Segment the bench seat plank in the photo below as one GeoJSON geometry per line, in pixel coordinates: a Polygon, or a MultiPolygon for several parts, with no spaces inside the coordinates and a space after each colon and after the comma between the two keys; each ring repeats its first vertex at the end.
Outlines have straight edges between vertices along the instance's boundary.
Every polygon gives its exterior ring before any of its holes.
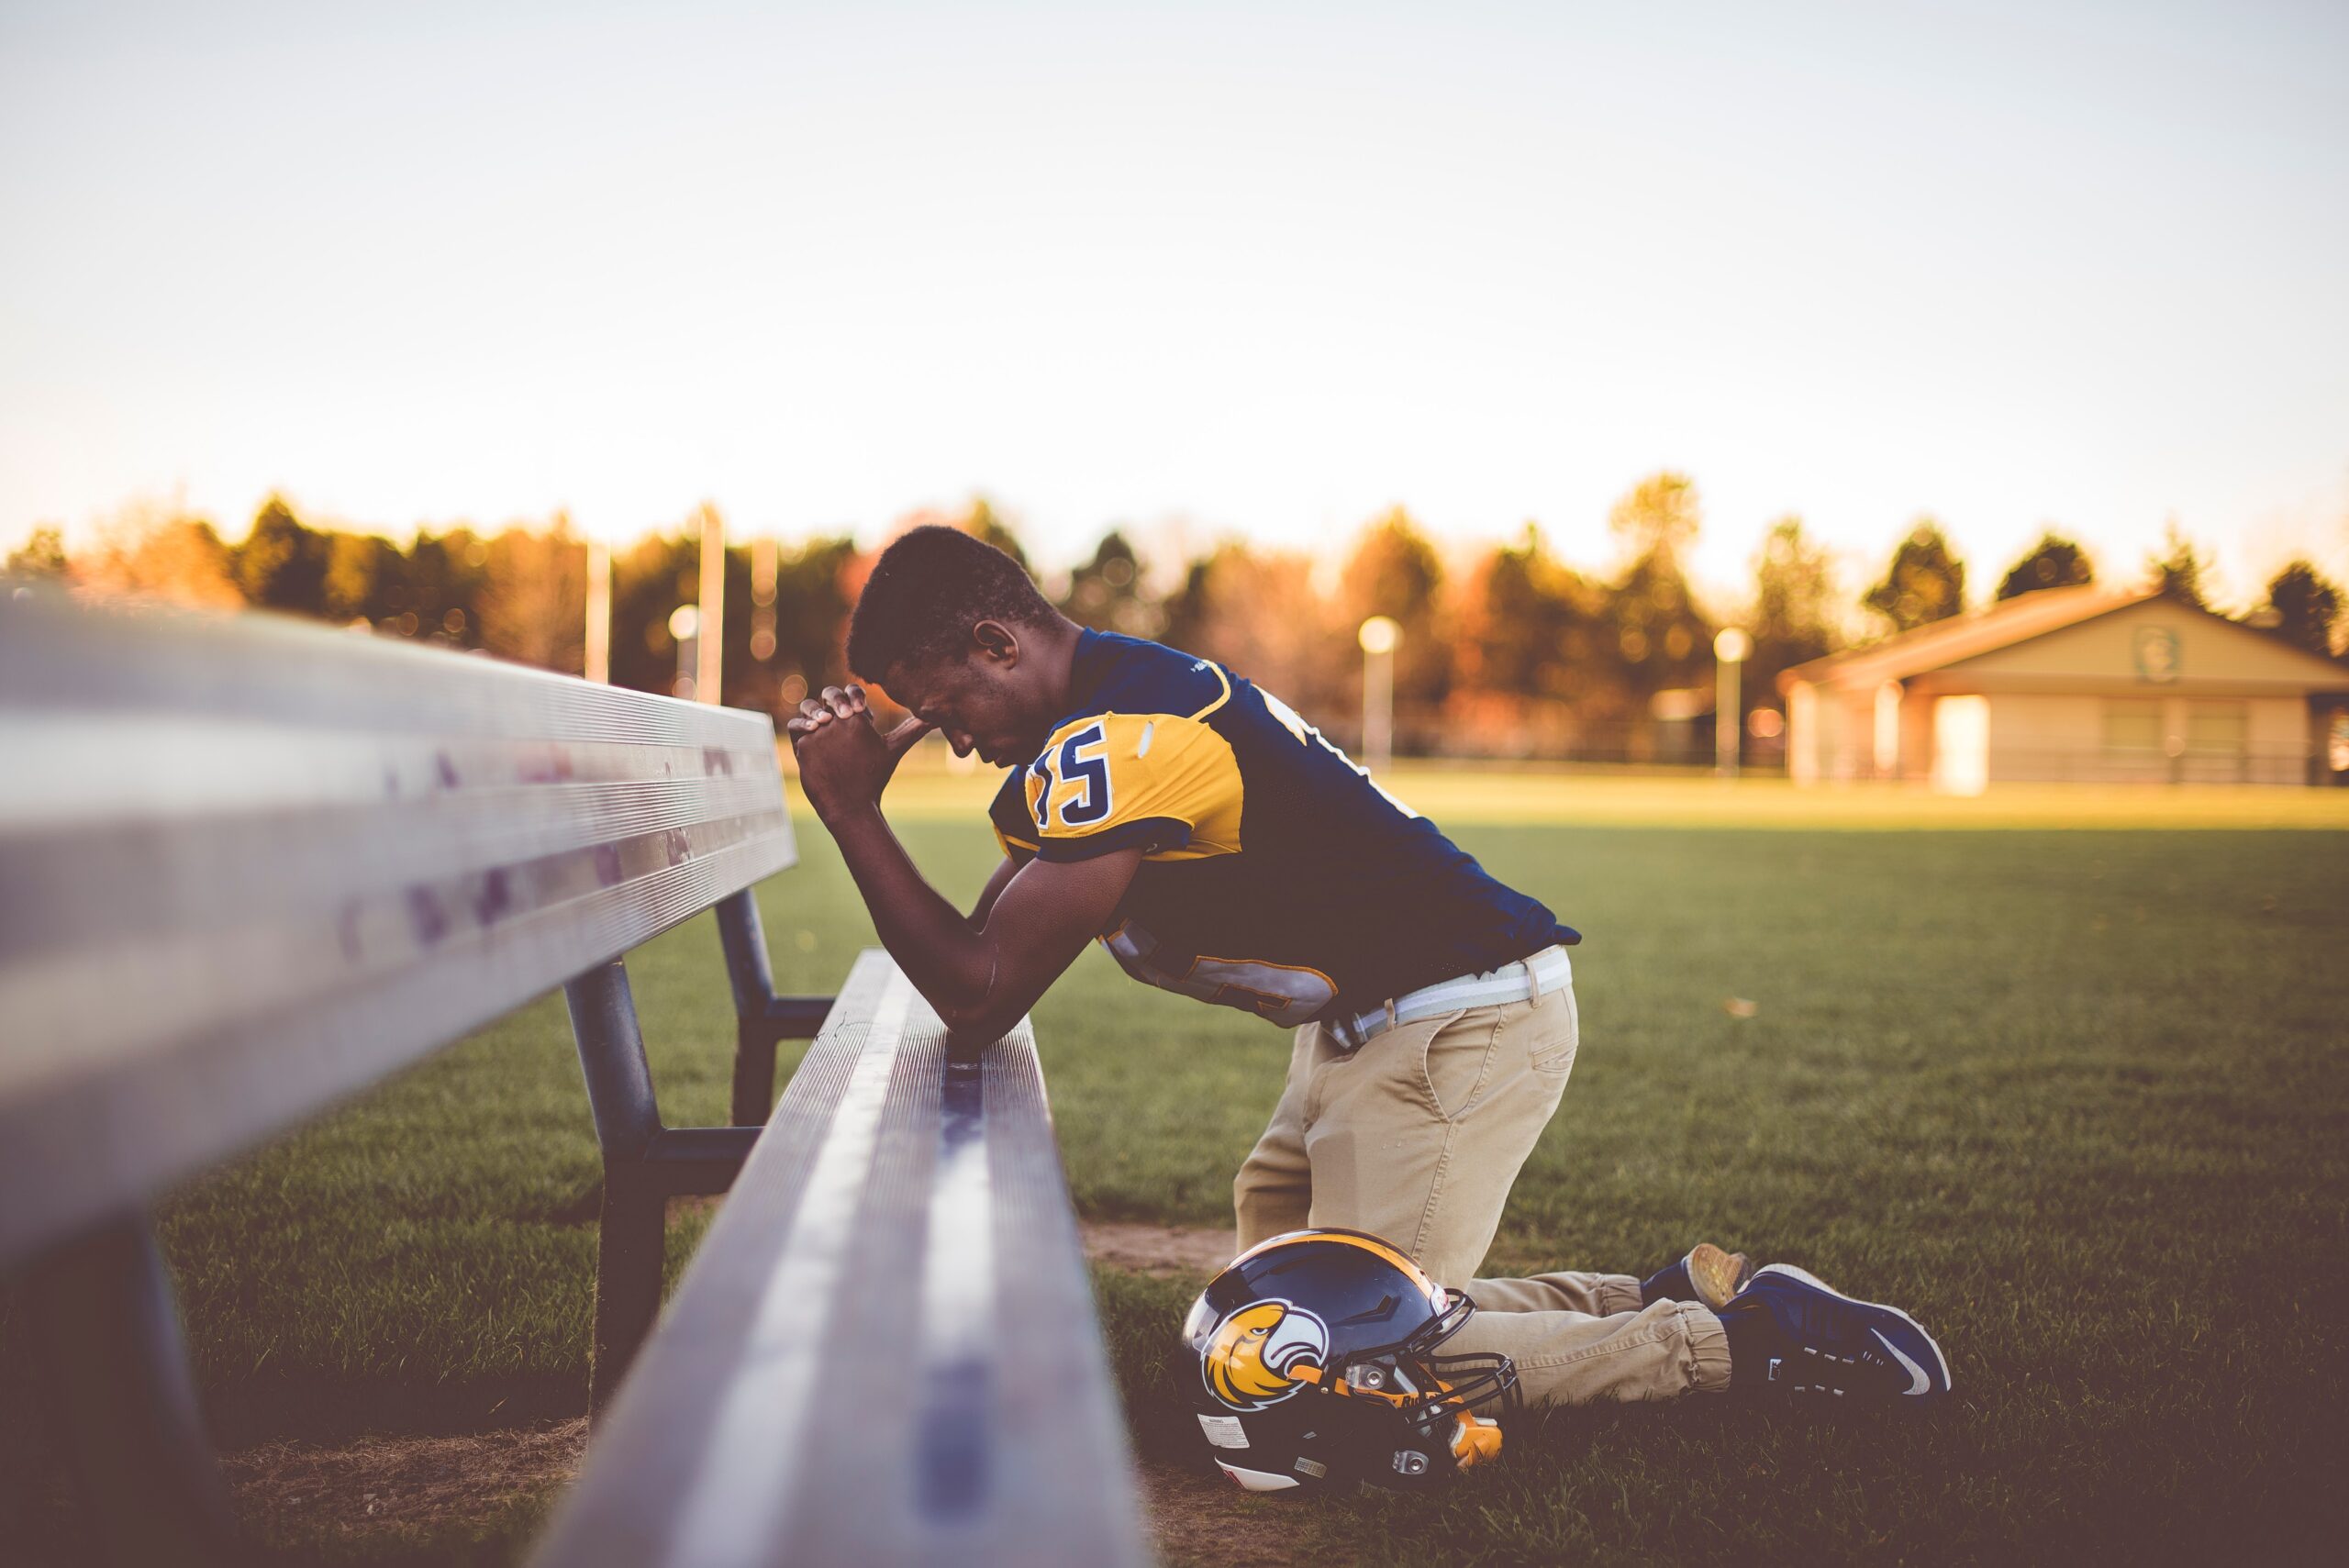
{"type": "Polygon", "coordinates": [[[972,1065],[948,1062],[940,1021],[884,953],[863,954],[593,1445],[588,1463],[535,1561],[544,1568],[802,1564],[1145,1562],[1131,1474],[1029,1025],[1024,1022],[972,1065]]]}

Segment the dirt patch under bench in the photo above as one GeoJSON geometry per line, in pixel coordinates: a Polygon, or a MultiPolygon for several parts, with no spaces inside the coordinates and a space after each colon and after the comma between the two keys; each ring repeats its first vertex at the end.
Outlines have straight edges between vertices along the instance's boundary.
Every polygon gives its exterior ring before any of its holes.
{"type": "MultiPolygon", "coordinates": [[[[283,1439],[222,1456],[238,1511],[262,1534],[320,1536],[347,1540],[396,1529],[490,1522],[518,1500],[545,1496],[574,1480],[584,1458],[587,1423],[578,1419],[541,1428],[495,1431],[457,1438],[373,1438],[331,1447],[283,1439]]],[[[1183,1467],[1144,1463],[1139,1470],[1144,1519],[1160,1562],[1171,1568],[1282,1568],[1315,1561],[1304,1509],[1287,1500],[1253,1497],[1219,1476],[1183,1467]]]]}
{"type": "Polygon", "coordinates": [[[1080,1225],[1086,1257],[1098,1265],[1162,1277],[1184,1273],[1215,1274],[1228,1263],[1236,1251],[1236,1233],[1230,1229],[1182,1227],[1150,1222],[1085,1221],[1080,1225]]]}
{"type": "Polygon", "coordinates": [[[249,1518],[299,1520],[330,1534],[351,1536],[392,1526],[488,1521],[522,1498],[540,1496],[566,1484],[576,1475],[586,1440],[587,1422],[582,1418],[553,1424],[452,1437],[372,1437],[329,1446],[292,1440],[276,1440],[222,1455],[221,1465],[240,1513],[249,1518]]]}

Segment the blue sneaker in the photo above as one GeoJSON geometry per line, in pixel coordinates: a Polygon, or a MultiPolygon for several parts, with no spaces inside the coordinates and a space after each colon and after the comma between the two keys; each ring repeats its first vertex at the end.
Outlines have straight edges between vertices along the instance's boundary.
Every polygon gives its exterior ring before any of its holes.
{"type": "Polygon", "coordinates": [[[1899,1309],[1851,1298],[1792,1264],[1771,1264],[1761,1269],[1728,1306],[1717,1310],[1731,1344],[1732,1390],[1811,1394],[1866,1400],[1935,1397],[1948,1393],[1952,1382],[1946,1361],[1935,1341],[1913,1318],[1899,1309]]]}
{"type": "Polygon", "coordinates": [[[1753,1267],[1744,1253],[1731,1253],[1709,1241],[1698,1244],[1688,1254],[1649,1277],[1642,1285],[1642,1307],[1662,1300],[1699,1303],[1718,1312],[1732,1299],[1753,1276],[1753,1267]]]}

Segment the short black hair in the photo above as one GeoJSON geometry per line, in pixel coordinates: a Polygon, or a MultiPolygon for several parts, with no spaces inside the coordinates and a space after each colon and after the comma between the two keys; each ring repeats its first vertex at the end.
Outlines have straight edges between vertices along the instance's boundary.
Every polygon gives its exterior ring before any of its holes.
{"type": "Polygon", "coordinates": [[[847,649],[849,667],[860,679],[885,683],[887,670],[904,661],[924,662],[966,651],[973,626],[986,618],[1040,628],[1049,624],[1054,611],[1019,564],[1003,550],[949,526],[928,525],[909,530],[885,549],[863,589],[852,618],[847,649]]]}

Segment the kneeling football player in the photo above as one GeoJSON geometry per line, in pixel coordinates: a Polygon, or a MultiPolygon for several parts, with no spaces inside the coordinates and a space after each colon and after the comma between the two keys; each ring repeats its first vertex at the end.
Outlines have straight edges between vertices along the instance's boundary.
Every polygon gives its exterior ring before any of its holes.
{"type": "Polygon", "coordinates": [[[883,552],[855,607],[847,652],[854,674],[885,688],[912,717],[884,736],[855,684],[811,696],[786,723],[807,799],[836,840],[885,947],[965,1050],[1007,1032],[1094,940],[1135,978],[1294,1030],[1286,1089],[1234,1184],[1241,1251],[1291,1231],[1340,1227],[1380,1237],[1478,1307],[1453,1337],[1454,1351],[1508,1357],[1529,1403],[1574,1403],[1730,1390],[1859,1399],[1933,1396],[1950,1385],[1940,1351],[1905,1313],[1849,1297],[1783,1264],[1746,1275],[1742,1261],[1706,1245],[1650,1278],[1567,1272],[1524,1279],[1475,1278],[1514,1179],[1560,1102],[1578,1048],[1570,947],[1581,940],[1540,902],[1497,881],[1427,819],[1388,794],[1286,704],[1219,663],[1152,642],[1081,628],[1054,610],[1009,556],[958,531],[934,526],[907,532],[883,552]],[[1009,771],[989,813],[1005,856],[967,917],[929,885],[890,830],[878,802],[900,756],[932,728],[963,754],[1009,771]]]}

